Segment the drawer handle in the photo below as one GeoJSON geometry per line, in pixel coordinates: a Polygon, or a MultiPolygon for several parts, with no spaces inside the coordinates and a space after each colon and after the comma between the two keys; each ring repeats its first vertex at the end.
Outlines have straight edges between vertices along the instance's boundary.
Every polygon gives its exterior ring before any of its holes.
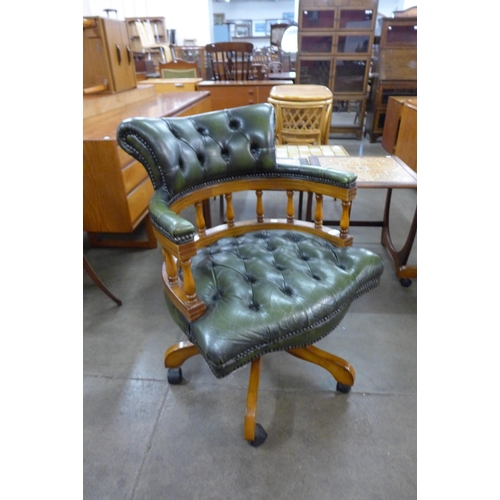
{"type": "Polygon", "coordinates": [[[183,83],[175,83],[174,86],[177,87],[181,88],[185,86],[184,85],[183,83]]]}
{"type": "Polygon", "coordinates": [[[117,55],[118,59],[118,64],[121,65],[121,53],[120,48],[118,44],[116,44],[117,55]]]}
{"type": "Polygon", "coordinates": [[[127,49],[128,63],[130,65],[132,60],[131,55],[131,50],[129,46],[127,44],[126,49],[127,49]]]}

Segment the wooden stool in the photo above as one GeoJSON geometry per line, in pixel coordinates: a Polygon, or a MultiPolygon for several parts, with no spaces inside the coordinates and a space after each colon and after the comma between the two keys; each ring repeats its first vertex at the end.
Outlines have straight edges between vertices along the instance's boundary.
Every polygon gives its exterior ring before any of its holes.
{"type": "Polygon", "coordinates": [[[276,136],[277,144],[328,144],[331,118],[332,112],[333,94],[326,86],[318,85],[298,85],[276,85],[271,90],[268,102],[274,106],[276,113],[276,136]]]}

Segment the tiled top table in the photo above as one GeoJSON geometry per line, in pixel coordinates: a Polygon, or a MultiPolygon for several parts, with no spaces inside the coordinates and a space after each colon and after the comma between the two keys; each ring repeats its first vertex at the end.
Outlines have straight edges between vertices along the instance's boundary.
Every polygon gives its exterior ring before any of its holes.
{"type": "MultiPolygon", "coordinates": [[[[412,278],[417,278],[417,267],[407,265],[409,255],[415,238],[417,225],[417,208],[415,207],[414,217],[405,243],[401,250],[397,251],[393,244],[390,233],[389,223],[392,189],[417,189],[417,174],[401,160],[395,156],[375,157],[361,157],[339,156],[329,157],[317,155],[309,158],[310,164],[331,168],[337,170],[351,171],[358,175],[357,182],[357,188],[372,188],[387,189],[387,193],[383,217],[382,221],[350,221],[351,226],[373,226],[382,227],[382,244],[389,252],[395,264],[397,275],[400,279],[403,286],[409,286],[412,278]]],[[[312,199],[310,198],[307,205],[306,219],[311,219],[311,207],[312,199]]],[[[338,224],[338,221],[324,221],[324,225],[338,224]]]]}
{"type": "Polygon", "coordinates": [[[344,147],[339,145],[276,145],[276,159],[293,158],[309,158],[312,156],[322,156],[326,157],[339,156],[348,156],[348,154],[344,147]]]}

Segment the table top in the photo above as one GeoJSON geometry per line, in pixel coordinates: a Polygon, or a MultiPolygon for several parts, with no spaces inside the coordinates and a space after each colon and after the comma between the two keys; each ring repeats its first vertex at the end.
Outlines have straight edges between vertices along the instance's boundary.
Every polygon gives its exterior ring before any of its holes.
{"type": "Polygon", "coordinates": [[[344,147],[340,145],[291,145],[289,144],[285,145],[276,145],[276,159],[292,158],[308,158],[312,156],[324,156],[328,157],[335,156],[348,156],[348,154],[344,147]]]}
{"type": "Polygon", "coordinates": [[[270,97],[274,99],[286,101],[302,101],[306,102],[311,101],[316,101],[332,99],[333,95],[330,89],[325,86],[320,85],[300,84],[291,85],[275,85],[271,90],[270,97]]]}
{"type": "Polygon", "coordinates": [[[332,157],[320,156],[311,156],[309,164],[330,168],[337,170],[353,172],[358,176],[356,183],[358,188],[406,188],[417,189],[417,174],[401,160],[395,156],[387,156],[375,157],[365,156],[361,157],[347,156],[336,156],[332,157]]]}
{"type": "Polygon", "coordinates": [[[191,106],[209,97],[210,93],[207,91],[195,91],[191,92],[172,92],[162,93],[149,98],[145,99],[122,106],[107,112],[90,117],[83,120],[83,140],[116,140],[116,131],[118,126],[124,119],[137,116],[154,118],[174,116],[180,113],[191,106]]]}

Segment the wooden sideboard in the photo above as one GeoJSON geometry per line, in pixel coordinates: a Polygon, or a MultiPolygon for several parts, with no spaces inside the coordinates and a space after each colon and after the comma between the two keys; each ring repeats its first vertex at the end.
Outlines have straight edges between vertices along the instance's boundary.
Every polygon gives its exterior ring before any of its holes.
{"type": "Polygon", "coordinates": [[[198,84],[198,89],[209,91],[211,95],[212,106],[212,110],[219,110],[247,105],[267,102],[271,89],[276,85],[282,85],[293,84],[292,80],[253,80],[249,81],[203,81],[198,84]]]}
{"type": "Polygon", "coordinates": [[[153,85],[155,86],[156,92],[157,94],[167,92],[179,92],[194,91],[198,90],[198,84],[203,80],[200,78],[151,78],[141,82],[142,84],[153,85]]]}
{"type": "Polygon", "coordinates": [[[151,229],[151,225],[148,215],[148,202],[154,190],[144,167],[121,149],[116,140],[116,131],[119,124],[126,118],[137,116],[152,117],[185,116],[210,111],[210,92],[181,92],[156,94],[155,86],[147,86],[143,89],[136,89],[122,93],[98,97],[84,98],[84,111],[83,130],[83,230],[88,232],[90,246],[114,246],[148,248],[154,248],[157,244],[151,229]],[[146,225],[146,239],[138,239],[132,235],[143,221],[146,225]]]}

